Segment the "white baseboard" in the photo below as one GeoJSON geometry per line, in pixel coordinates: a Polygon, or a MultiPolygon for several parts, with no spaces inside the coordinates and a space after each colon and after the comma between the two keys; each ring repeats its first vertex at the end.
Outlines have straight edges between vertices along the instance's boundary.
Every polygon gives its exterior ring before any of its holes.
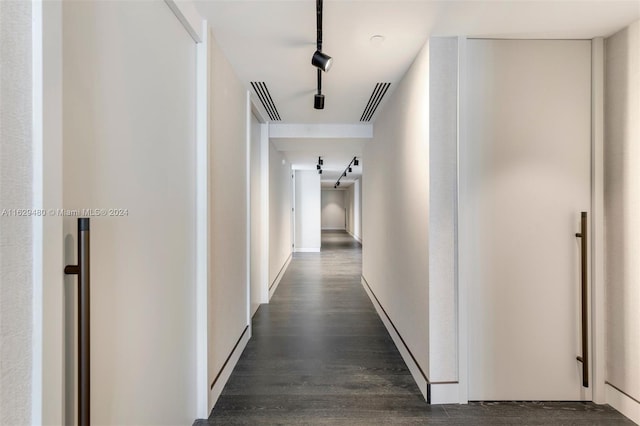
{"type": "Polygon", "coordinates": [[[210,387],[209,400],[209,414],[214,407],[220,395],[239,359],[251,336],[251,327],[247,326],[245,330],[235,346],[214,382],[213,387],[210,387]]]}
{"type": "Polygon", "coordinates": [[[459,383],[430,383],[431,391],[431,404],[457,404],[460,402],[459,391],[459,383]]]}
{"type": "Polygon", "coordinates": [[[292,254],[290,254],[278,274],[269,288],[269,300],[271,299],[279,284],[290,263],[292,259],[292,254]]]}
{"type": "Polygon", "coordinates": [[[320,248],[295,248],[294,252],[320,252],[320,248]]]}
{"type": "Polygon", "coordinates": [[[428,384],[427,379],[424,375],[400,336],[384,311],[383,307],[379,303],[376,297],[370,289],[366,280],[363,275],[361,278],[361,283],[374,306],[378,314],[390,335],[411,373],[426,401],[429,401],[428,390],[428,384]]]}
{"type": "Polygon", "coordinates": [[[608,404],[637,424],[640,424],[640,402],[629,396],[610,384],[606,382],[606,400],[608,404]]]}

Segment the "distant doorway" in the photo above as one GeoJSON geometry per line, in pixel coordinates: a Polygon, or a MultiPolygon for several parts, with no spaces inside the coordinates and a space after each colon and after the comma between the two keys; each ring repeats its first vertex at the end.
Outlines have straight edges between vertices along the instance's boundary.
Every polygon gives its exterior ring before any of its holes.
{"type": "Polygon", "coordinates": [[[323,188],[321,192],[321,227],[323,231],[339,230],[345,231],[362,244],[362,222],[361,199],[361,178],[358,178],[347,186],[340,189],[323,188]]]}

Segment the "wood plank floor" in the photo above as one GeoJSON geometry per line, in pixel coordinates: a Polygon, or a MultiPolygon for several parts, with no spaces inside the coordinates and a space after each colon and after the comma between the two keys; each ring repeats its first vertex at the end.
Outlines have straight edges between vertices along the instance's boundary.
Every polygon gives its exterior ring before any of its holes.
{"type": "Polygon", "coordinates": [[[559,424],[619,425],[634,424],[609,407],[586,403],[543,403],[539,402],[473,403],[466,405],[427,405],[410,373],[360,283],[361,267],[361,247],[346,232],[322,232],[322,253],[296,253],[270,303],[259,308],[253,320],[253,335],[231,376],[209,419],[196,421],[195,425],[268,425],[272,424],[355,425],[418,424],[486,425],[559,424]]]}

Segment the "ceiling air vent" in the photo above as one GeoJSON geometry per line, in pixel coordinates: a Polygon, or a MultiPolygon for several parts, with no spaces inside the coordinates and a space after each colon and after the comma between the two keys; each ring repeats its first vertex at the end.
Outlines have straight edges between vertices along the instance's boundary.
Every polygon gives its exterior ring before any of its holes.
{"type": "Polygon", "coordinates": [[[381,102],[383,98],[391,84],[392,83],[377,83],[372,93],[361,117],[360,121],[366,122],[370,121],[381,102]]]}
{"type": "Polygon", "coordinates": [[[264,82],[251,82],[251,85],[266,111],[272,121],[281,121],[281,119],[274,102],[266,85],[264,82]]]}

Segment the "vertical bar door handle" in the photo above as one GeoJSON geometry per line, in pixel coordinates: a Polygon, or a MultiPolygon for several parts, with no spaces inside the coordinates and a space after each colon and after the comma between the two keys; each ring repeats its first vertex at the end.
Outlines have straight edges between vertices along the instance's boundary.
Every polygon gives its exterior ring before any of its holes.
{"type": "Polygon", "coordinates": [[[77,236],[78,250],[78,265],[67,265],[64,270],[65,274],[78,275],[78,387],[79,391],[78,398],[78,426],[90,426],[90,235],[89,218],[78,218],[78,232],[77,236]]]}
{"type": "Polygon", "coordinates": [[[587,264],[587,212],[581,212],[581,231],[575,235],[581,240],[581,328],[582,354],[576,358],[582,363],[582,387],[589,388],[589,375],[588,370],[589,366],[588,345],[588,287],[587,264]]]}

